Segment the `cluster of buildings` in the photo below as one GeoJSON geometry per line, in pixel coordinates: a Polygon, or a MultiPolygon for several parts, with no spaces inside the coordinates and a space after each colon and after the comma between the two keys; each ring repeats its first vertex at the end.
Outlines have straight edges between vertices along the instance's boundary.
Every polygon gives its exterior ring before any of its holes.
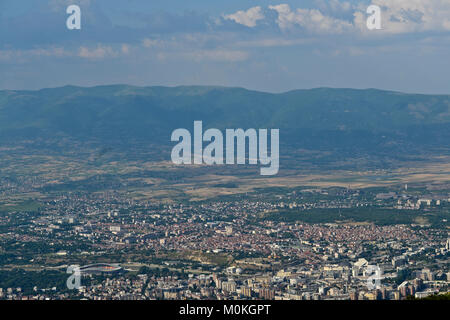
{"type": "MultiPolygon", "coordinates": [[[[115,192],[94,194],[82,193],[63,194],[47,200],[39,214],[32,214],[24,219],[25,223],[18,223],[19,215],[12,213],[0,216],[0,223],[3,227],[14,226],[12,230],[0,234],[1,243],[13,242],[46,244],[45,254],[30,251],[0,267],[11,268],[23,265],[24,259],[35,268],[47,268],[49,262],[63,272],[66,266],[86,261],[80,287],[72,290],[38,288],[30,294],[11,287],[0,288],[0,299],[211,299],[346,300],[405,299],[410,296],[420,297],[449,291],[450,277],[450,243],[447,229],[420,225],[378,225],[367,222],[313,223],[257,218],[285,207],[307,211],[312,208],[360,208],[386,201],[388,205],[404,205],[413,199],[398,199],[384,194],[372,200],[361,196],[360,191],[343,189],[337,197],[324,190],[313,190],[316,201],[302,199],[302,195],[290,193],[285,196],[259,197],[199,202],[163,204],[133,200],[115,192]],[[116,263],[99,265],[98,262],[116,263]]],[[[420,199],[420,206],[438,206],[446,204],[420,199]]]]}

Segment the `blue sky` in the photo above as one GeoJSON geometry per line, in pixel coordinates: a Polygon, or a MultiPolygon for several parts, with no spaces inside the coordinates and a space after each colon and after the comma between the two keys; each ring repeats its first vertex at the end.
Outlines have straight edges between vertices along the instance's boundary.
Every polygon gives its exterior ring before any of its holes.
{"type": "Polygon", "coordinates": [[[333,0],[269,1],[247,0],[193,0],[189,1],[169,0],[43,0],[27,1],[1,0],[0,5],[0,89],[36,89],[70,84],[86,86],[119,83],[138,85],[213,85],[236,86],[265,91],[278,92],[301,88],[324,87],[376,88],[421,93],[450,93],[450,0],[333,0]],[[71,4],[79,4],[82,14],[82,30],[68,30],[66,26],[66,7],[71,4]],[[366,26],[367,6],[374,3],[382,8],[382,30],[368,30],[366,26]]]}

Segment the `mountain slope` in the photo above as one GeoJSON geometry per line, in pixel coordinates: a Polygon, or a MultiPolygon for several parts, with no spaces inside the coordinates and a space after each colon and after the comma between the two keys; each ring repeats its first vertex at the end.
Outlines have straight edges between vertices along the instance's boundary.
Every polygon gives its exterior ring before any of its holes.
{"type": "Polygon", "coordinates": [[[450,135],[450,95],[416,95],[370,89],[366,90],[320,88],[309,90],[297,90],[279,94],[266,93],[237,88],[191,86],[173,87],[137,87],[121,85],[86,88],[70,86],[36,91],[0,91],[0,139],[70,136],[77,139],[151,139],[155,142],[169,142],[170,132],[179,127],[192,128],[193,120],[203,120],[204,127],[229,128],[280,128],[283,142],[311,147],[332,146],[337,147],[356,144],[361,146],[374,145],[404,144],[422,146],[433,145],[447,148],[450,135]]]}

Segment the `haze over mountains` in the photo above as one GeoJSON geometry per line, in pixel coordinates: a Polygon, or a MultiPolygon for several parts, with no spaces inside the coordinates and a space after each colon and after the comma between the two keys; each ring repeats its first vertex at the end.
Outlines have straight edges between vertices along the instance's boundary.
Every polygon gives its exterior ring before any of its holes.
{"type": "Polygon", "coordinates": [[[152,143],[170,145],[170,134],[174,129],[182,127],[192,130],[193,120],[202,120],[205,128],[280,128],[280,143],[293,147],[345,149],[352,148],[366,149],[372,152],[383,149],[409,149],[436,148],[448,151],[450,135],[450,95],[419,95],[369,89],[365,90],[320,88],[308,90],[297,90],[279,94],[266,93],[237,88],[198,86],[166,87],[138,87],[123,85],[113,85],[88,88],[71,86],[33,91],[0,91],[0,140],[70,137],[81,141],[95,139],[107,141],[116,140],[147,140],[152,143]]]}

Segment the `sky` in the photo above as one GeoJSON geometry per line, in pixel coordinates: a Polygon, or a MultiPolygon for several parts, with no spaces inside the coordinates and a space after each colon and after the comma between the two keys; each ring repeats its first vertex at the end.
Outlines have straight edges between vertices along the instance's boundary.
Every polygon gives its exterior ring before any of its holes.
{"type": "Polygon", "coordinates": [[[276,0],[272,1],[244,0],[38,0],[29,1],[0,0],[0,89],[37,89],[70,85],[89,86],[121,83],[140,86],[215,85],[238,87],[273,92],[320,87],[373,88],[415,93],[450,94],[450,0],[276,0]],[[68,30],[66,8],[74,3],[81,8],[81,30],[68,30]],[[381,30],[368,30],[366,20],[371,15],[366,12],[369,5],[378,5],[381,10],[381,30]]]}

